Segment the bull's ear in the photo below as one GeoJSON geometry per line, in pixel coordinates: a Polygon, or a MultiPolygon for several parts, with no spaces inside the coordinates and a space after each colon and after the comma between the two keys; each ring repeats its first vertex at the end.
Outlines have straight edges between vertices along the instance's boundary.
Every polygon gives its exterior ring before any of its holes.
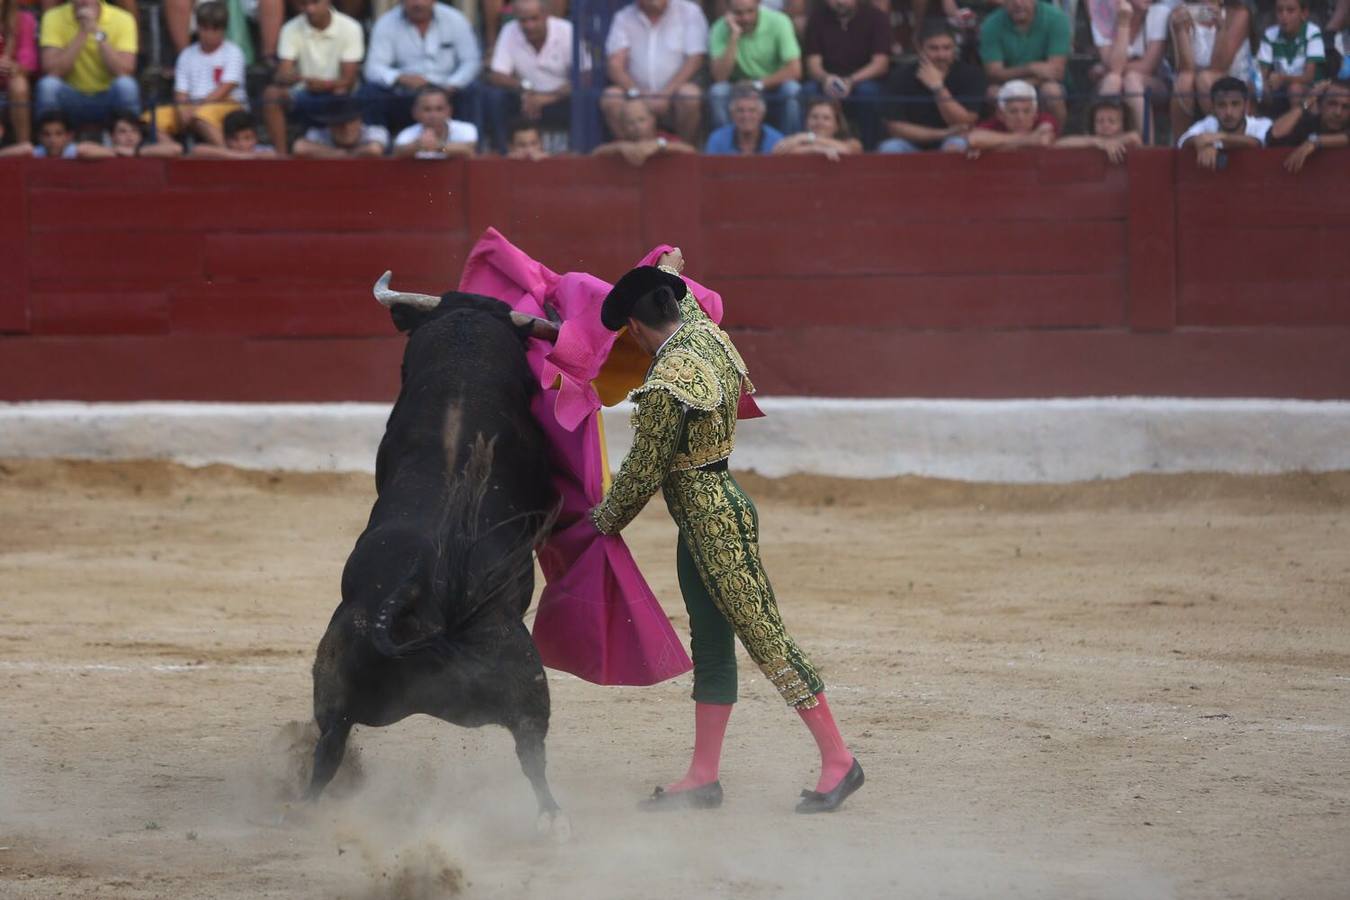
{"type": "Polygon", "coordinates": [[[418,327],[433,318],[435,312],[422,309],[403,304],[396,304],[389,308],[391,319],[396,329],[400,332],[410,334],[418,327]]]}

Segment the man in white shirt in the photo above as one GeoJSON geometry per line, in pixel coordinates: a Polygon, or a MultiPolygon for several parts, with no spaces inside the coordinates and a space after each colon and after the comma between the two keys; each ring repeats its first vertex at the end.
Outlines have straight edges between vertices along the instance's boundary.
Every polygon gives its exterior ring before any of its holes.
{"type": "Polygon", "coordinates": [[[364,70],[365,83],[359,93],[366,108],[367,121],[385,125],[391,129],[404,127],[411,119],[412,104],[417,91],[428,85],[440,87],[453,97],[462,114],[473,119],[477,101],[474,83],[481,69],[482,56],[476,35],[465,16],[449,5],[431,0],[401,0],[401,5],[379,17],[371,32],[364,70]]]}
{"type": "Polygon", "coordinates": [[[700,122],[702,90],[694,79],[707,58],[708,23],[700,6],[691,0],[636,0],[633,4],[622,8],[613,18],[605,46],[607,74],[611,84],[602,95],[601,108],[611,133],[621,134],[623,104],[626,99],[642,99],[659,120],[670,124],[683,140],[691,143],[696,140],[700,122]]]}
{"type": "MultiPolygon", "coordinates": [[[[494,50],[483,93],[485,118],[495,150],[505,152],[508,123],[518,115],[524,120],[555,130],[566,130],[569,123],[573,42],[573,27],[568,20],[548,15],[544,0],[516,0],[512,5],[514,19],[502,28],[494,50]]],[[[583,53],[583,69],[589,58],[583,53]]]]}
{"type": "Polygon", "coordinates": [[[1222,166],[1220,151],[1240,147],[1263,147],[1272,123],[1270,119],[1246,115],[1249,87],[1240,79],[1229,76],[1216,80],[1211,91],[1212,114],[1197,121],[1179,138],[1177,147],[1193,146],[1196,151],[1198,164],[1203,168],[1214,170],[1222,166]]]}
{"type": "Polygon", "coordinates": [[[418,91],[413,108],[415,123],[401,131],[394,139],[393,156],[438,159],[457,157],[470,157],[475,154],[478,138],[478,128],[471,123],[452,119],[453,110],[451,98],[443,89],[428,84],[418,91]]]}
{"type": "Polygon", "coordinates": [[[287,109],[298,120],[309,127],[317,123],[317,118],[354,93],[365,52],[364,30],[356,20],[332,8],[332,0],[300,0],[302,14],[291,19],[282,28],[278,45],[279,64],[271,84],[264,91],[263,117],[272,140],[280,155],[285,155],[287,109]]]}

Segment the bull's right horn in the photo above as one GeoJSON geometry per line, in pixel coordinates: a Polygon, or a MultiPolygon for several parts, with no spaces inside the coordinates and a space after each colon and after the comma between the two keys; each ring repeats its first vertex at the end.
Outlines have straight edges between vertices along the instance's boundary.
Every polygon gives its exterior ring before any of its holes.
{"type": "Polygon", "coordinates": [[[438,307],[442,299],[436,296],[416,293],[392,291],[389,287],[392,277],[392,271],[386,271],[376,282],[373,289],[373,293],[376,300],[385,307],[391,307],[396,304],[407,304],[418,308],[430,310],[438,307]]]}

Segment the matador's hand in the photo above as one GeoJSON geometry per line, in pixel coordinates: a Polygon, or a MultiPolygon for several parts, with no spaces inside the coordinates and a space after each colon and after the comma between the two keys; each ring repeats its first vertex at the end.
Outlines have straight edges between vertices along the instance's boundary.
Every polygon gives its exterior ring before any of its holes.
{"type": "Polygon", "coordinates": [[[662,255],[658,261],[658,265],[671,268],[678,273],[682,271],[685,264],[681,249],[677,247],[662,255]]]}

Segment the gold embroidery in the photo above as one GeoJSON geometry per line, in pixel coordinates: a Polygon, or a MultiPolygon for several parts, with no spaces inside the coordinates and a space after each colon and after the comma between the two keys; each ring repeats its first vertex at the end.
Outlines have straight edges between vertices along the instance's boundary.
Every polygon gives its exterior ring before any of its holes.
{"type": "MultiPolygon", "coordinates": [[[[708,361],[695,353],[677,347],[662,352],[654,362],[643,385],[630,394],[630,399],[635,400],[644,393],[654,390],[668,391],[681,403],[693,409],[704,411],[714,410],[723,403],[723,391],[718,379],[718,373],[708,361]]],[[[671,341],[679,339],[678,332],[671,341]]]]}

